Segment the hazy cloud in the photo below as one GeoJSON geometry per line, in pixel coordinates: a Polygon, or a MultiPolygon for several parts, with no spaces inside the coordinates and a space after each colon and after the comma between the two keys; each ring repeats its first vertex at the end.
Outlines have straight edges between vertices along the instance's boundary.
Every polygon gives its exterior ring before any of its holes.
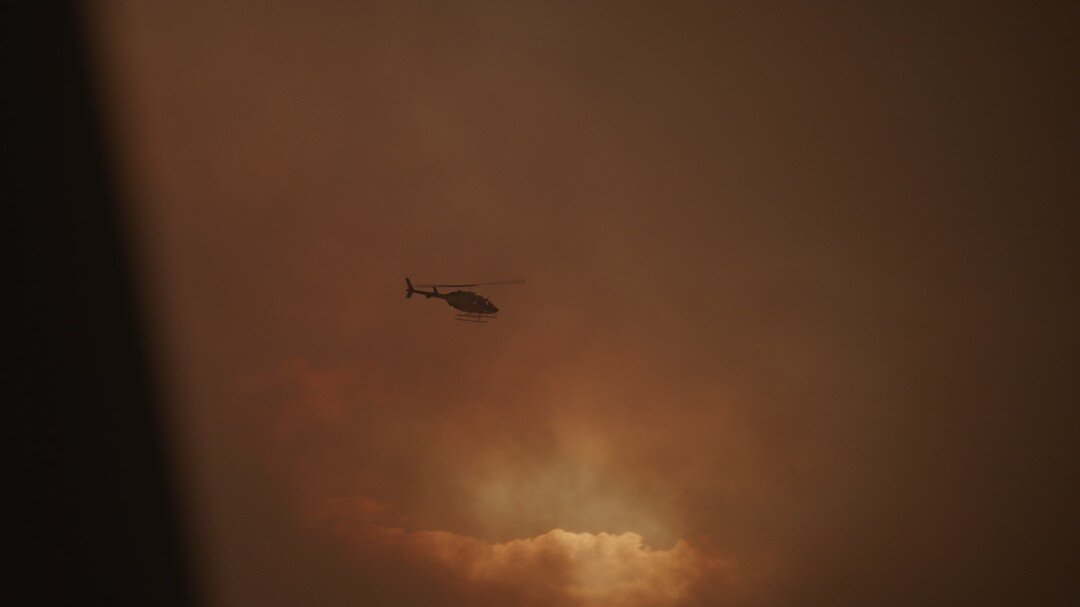
{"type": "Polygon", "coordinates": [[[360,551],[381,550],[398,551],[423,564],[444,568],[466,583],[487,586],[492,591],[509,593],[519,597],[542,597],[553,604],[587,607],[659,607],[687,604],[704,585],[713,592],[739,584],[735,561],[705,554],[685,540],[679,540],[669,549],[657,550],[647,546],[640,535],[630,532],[620,534],[577,532],[555,529],[535,537],[493,543],[453,532],[430,530],[408,531],[400,527],[383,525],[376,522],[387,517],[389,508],[369,497],[329,499],[312,507],[308,524],[312,527],[330,529],[338,537],[360,551]]]}

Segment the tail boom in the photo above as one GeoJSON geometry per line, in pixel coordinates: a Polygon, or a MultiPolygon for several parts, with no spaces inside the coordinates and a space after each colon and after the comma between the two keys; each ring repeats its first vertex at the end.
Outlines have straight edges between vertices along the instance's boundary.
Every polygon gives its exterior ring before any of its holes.
{"type": "Polygon", "coordinates": [[[437,288],[433,288],[432,291],[426,291],[415,288],[408,277],[405,278],[406,286],[406,298],[410,298],[415,293],[423,295],[427,298],[435,297],[445,299],[443,295],[438,292],[437,288]]]}

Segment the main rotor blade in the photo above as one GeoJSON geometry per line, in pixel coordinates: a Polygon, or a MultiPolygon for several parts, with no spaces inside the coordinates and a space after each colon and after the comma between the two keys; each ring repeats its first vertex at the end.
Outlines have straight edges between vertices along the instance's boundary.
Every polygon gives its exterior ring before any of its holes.
{"type": "Polygon", "coordinates": [[[515,284],[522,284],[526,280],[518,278],[519,279],[512,279],[488,282],[481,283],[459,284],[420,284],[415,286],[422,287],[446,287],[450,288],[461,287],[488,286],[492,285],[515,284]]]}

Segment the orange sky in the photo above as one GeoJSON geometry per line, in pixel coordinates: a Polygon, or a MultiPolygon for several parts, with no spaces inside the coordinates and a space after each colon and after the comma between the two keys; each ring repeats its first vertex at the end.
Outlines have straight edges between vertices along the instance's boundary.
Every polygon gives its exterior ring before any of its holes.
{"type": "Polygon", "coordinates": [[[1070,572],[1054,555],[1077,533],[1045,522],[1067,518],[1076,417],[1074,270],[1075,225],[1065,220],[1077,197],[1076,77],[1066,47],[1073,18],[1061,11],[908,5],[871,9],[860,3],[750,3],[722,8],[710,3],[176,2],[113,0],[94,14],[105,91],[151,300],[205,596],[215,605],[544,605],[571,606],[957,604],[976,598],[1067,597],[1070,572]],[[480,288],[503,312],[490,325],[459,324],[441,300],[403,299],[405,275],[420,283],[527,278],[525,285],[480,288]]]}

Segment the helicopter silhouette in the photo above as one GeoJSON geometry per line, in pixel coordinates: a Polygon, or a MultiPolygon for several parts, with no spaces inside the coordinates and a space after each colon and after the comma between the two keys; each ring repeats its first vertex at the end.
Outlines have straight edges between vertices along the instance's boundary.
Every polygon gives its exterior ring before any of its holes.
{"type": "Polygon", "coordinates": [[[486,298],[470,290],[457,290],[446,293],[437,292],[439,287],[457,289],[481,286],[524,283],[524,279],[513,279],[482,283],[462,284],[431,284],[417,285],[417,287],[430,287],[432,291],[424,291],[414,287],[410,279],[406,276],[406,298],[410,298],[414,293],[423,295],[427,298],[433,297],[443,299],[458,312],[455,320],[483,323],[495,318],[499,310],[493,303],[486,298]]]}

